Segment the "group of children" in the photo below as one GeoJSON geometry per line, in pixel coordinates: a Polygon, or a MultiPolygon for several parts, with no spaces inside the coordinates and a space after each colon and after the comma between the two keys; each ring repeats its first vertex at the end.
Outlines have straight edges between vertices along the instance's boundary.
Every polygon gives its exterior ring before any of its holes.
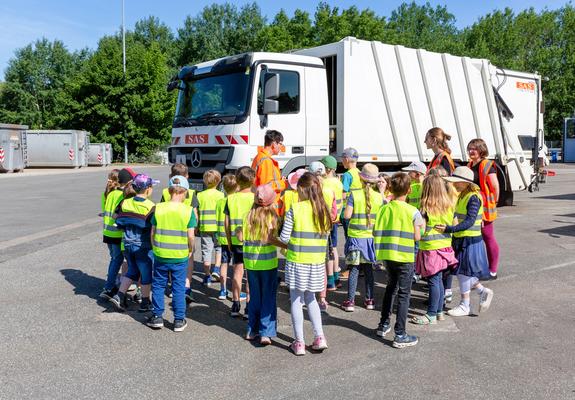
{"type": "Polygon", "coordinates": [[[449,177],[437,167],[427,171],[423,163],[416,162],[390,177],[379,172],[377,165],[369,163],[357,168],[358,152],[350,147],[342,155],[342,163],[347,170],[340,180],[336,174],[337,160],[328,156],[288,175],[289,188],[282,194],[279,204],[271,184],[254,187],[255,171],[247,166],[223,177],[215,169],[204,172],[204,191],[198,192],[189,189],[186,165],[176,163],[172,168],[168,188],[164,189],[161,202],[155,205],[149,199],[156,181],[127,169],[111,171],[103,197],[104,239],[110,253],[107,282],[100,297],[110,301],[118,311],[126,311],[129,299],[126,293],[132,283],[139,282],[140,290],[134,298],[139,304],[139,311],[152,313],[146,324],[155,330],[163,327],[164,295],[171,295],[174,314],[174,331],[184,331],[186,304],[193,301],[192,287],[194,236],[199,234],[204,271],[203,284],[220,283],[219,299],[226,300],[228,271],[231,265],[231,317],[241,316],[241,301],[246,300],[244,316],[248,320],[245,338],[268,346],[277,333],[278,248],[285,257],[284,279],[290,295],[294,340],[289,349],[296,355],[306,355],[303,308],[305,304],[314,334],[312,350],[323,351],[327,346],[320,313],[328,308],[327,293],[341,286],[338,250],[338,224],[343,226],[346,240],[344,249],[348,278],[347,299],[340,305],[345,311],[354,312],[358,279],[362,273],[365,283],[364,308],[374,310],[374,264],[383,263],[389,274],[377,334],[382,337],[391,331],[390,318],[396,296],[397,306],[393,347],[400,348],[416,345],[419,338],[405,333],[412,281],[415,273],[424,278],[430,287],[427,313],[410,321],[417,324],[434,324],[444,319],[445,300],[450,301],[452,273],[457,273],[461,295],[461,303],[446,313],[454,317],[470,314],[470,290],[475,289],[480,296],[479,311],[488,309],[494,292],[480,284],[478,279],[486,273],[487,261],[481,234],[482,199],[468,167],[458,167],[449,177]],[[121,268],[121,281],[115,282],[121,268]],[[128,266],[122,269],[124,256],[128,266]],[[243,292],[244,273],[247,277],[243,292]]]}

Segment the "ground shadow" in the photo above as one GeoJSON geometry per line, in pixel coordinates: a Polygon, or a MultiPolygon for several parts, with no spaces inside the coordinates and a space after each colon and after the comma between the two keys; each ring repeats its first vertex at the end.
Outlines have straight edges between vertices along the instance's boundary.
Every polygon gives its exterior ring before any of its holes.
{"type": "Polygon", "coordinates": [[[571,218],[575,218],[575,213],[571,213],[573,214],[567,214],[557,215],[555,216],[562,217],[571,218]]]}
{"type": "Polygon", "coordinates": [[[575,193],[569,193],[567,194],[553,195],[545,196],[541,196],[535,197],[533,198],[540,199],[561,200],[575,200],[575,193]]]}
{"type": "Polygon", "coordinates": [[[541,230],[539,232],[548,234],[551,237],[556,238],[560,238],[563,236],[571,236],[575,237],[575,225],[566,225],[568,226],[564,226],[552,228],[541,230]]]}
{"type": "Polygon", "coordinates": [[[99,293],[104,286],[106,281],[104,279],[90,275],[78,269],[67,268],[69,269],[61,269],[60,272],[64,277],[65,280],[73,286],[75,295],[86,296],[97,301],[99,298],[99,293]]]}

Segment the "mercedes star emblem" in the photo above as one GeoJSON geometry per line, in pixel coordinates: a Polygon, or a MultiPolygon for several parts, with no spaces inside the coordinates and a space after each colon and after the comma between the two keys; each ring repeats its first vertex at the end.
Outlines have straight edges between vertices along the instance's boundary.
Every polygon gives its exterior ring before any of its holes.
{"type": "Polygon", "coordinates": [[[194,149],[191,154],[191,166],[195,168],[201,167],[200,166],[202,161],[201,158],[201,154],[199,149],[194,149]]]}

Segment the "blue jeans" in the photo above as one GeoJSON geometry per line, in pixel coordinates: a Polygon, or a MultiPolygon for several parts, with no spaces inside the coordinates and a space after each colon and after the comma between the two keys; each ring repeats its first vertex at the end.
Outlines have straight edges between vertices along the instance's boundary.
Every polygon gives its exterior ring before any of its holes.
{"type": "Polygon", "coordinates": [[[348,281],[348,300],[354,303],[355,298],[358,280],[360,269],[363,269],[365,276],[365,299],[373,299],[374,285],[374,278],[372,264],[363,263],[359,265],[348,265],[348,270],[350,271],[348,281]]]}
{"type": "Polygon", "coordinates": [[[114,244],[108,243],[107,245],[109,250],[110,258],[109,266],[108,267],[107,278],[105,286],[105,290],[112,290],[116,285],[116,278],[120,270],[122,264],[124,260],[124,256],[122,253],[120,244],[114,244]]]}
{"type": "Polygon", "coordinates": [[[128,270],[125,276],[133,281],[137,281],[141,278],[141,285],[148,285],[152,283],[153,255],[153,251],[148,243],[148,246],[142,247],[136,244],[125,244],[125,249],[124,253],[128,266],[128,270]]]}
{"type": "Polygon", "coordinates": [[[248,304],[248,335],[255,335],[271,337],[276,337],[277,319],[277,311],[276,300],[278,280],[277,268],[269,270],[247,270],[247,276],[249,284],[250,294],[250,300],[248,304]]]}
{"type": "Polygon", "coordinates": [[[427,277],[429,286],[429,302],[427,311],[427,315],[431,316],[435,316],[439,313],[443,311],[444,297],[445,292],[443,282],[443,272],[439,272],[434,275],[427,277]]]}
{"type": "Polygon", "coordinates": [[[162,263],[155,260],[154,265],[152,287],[152,302],[154,310],[154,315],[162,317],[164,312],[164,293],[168,280],[168,275],[171,274],[172,282],[172,303],[175,320],[181,320],[185,319],[186,308],[185,295],[185,284],[187,273],[188,262],[174,263],[162,263]]]}
{"type": "Polygon", "coordinates": [[[410,296],[414,264],[412,263],[401,263],[388,260],[385,262],[388,275],[388,281],[383,301],[380,324],[385,324],[389,323],[395,296],[396,287],[397,289],[398,303],[396,321],[394,329],[396,335],[401,335],[405,334],[405,329],[410,300],[410,296]]]}

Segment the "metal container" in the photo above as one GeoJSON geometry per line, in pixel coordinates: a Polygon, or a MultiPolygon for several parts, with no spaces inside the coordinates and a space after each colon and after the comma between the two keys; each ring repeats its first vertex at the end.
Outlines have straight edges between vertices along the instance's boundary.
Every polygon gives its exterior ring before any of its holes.
{"type": "Polygon", "coordinates": [[[107,165],[107,161],[105,149],[105,144],[99,143],[90,143],[88,153],[88,166],[103,166],[107,165]]]}
{"type": "Polygon", "coordinates": [[[27,148],[27,167],[70,167],[79,168],[88,165],[89,132],[76,130],[30,130],[26,132],[27,148]]]}
{"type": "Polygon", "coordinates": [[[26,137],[25,133],[29,126],[22,125],[0,124],[0,172],[11,172],[23,170],[26,166],[26,137]]]}

